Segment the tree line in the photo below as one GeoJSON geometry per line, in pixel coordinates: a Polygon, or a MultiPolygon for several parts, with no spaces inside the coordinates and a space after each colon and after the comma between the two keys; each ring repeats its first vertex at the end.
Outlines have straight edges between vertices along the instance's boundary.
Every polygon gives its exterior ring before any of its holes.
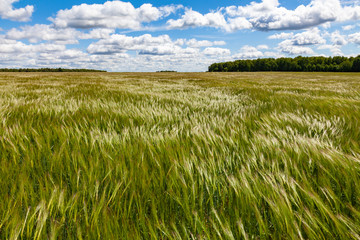
{"type": "Polygon", "coordinates": [[[300,56],[293,58],[264,58],[252,60],[238,60],[229,62],[215,63],[208,67],[209,72],[244,72],[267,71],[290,71],[313,72],[360,72],[360,55],[356,57],[345,57],[341,56],[327,57],[304,57],[300,56]]]}
{"type": "Polygon", "coordinates": [[[87,69],[73,69],[55,68],[35,68],[37,69],[31,68],[22,68],[16,69],[2,68],[1,67],[0,72],[107,72],[103,70],[87,69]]]}

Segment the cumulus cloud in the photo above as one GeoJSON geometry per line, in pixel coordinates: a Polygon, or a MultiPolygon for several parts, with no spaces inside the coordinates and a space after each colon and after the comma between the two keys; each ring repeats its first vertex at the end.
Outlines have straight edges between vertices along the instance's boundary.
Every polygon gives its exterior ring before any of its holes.
{"type": "Polygon", "coordinates": [[[292,37],[293,37],[294,34],[292,32],[290,33],[285,33],[284,32],[280,33],[274,34],[268,37],[268,39],[288,39],[292,37]]]}
{"type": "Polygon", "coordinates": [[[337,12],[341,7],[339,0],[313,0],[307,6],[301,5],[292,11],[280,6],[279,0],[264,0],[259,3],[253,1],[250,5],[234,7],[236,6],[227,7],[226,12],[231,16],[240,16],[248,18],[253,25],[254,28],[260,30],[286,30],[284,29],[293,30],[302,29],[322,24],[331,21],[335,21],[337,17],[337,12]]]}
{"type": "MultiPolygon", "coordinates": [[[[141,36],[135,37],[128,36],[124,35],[114,34],[109,37],[110,38],[100,40],[97,42],[93,43],[88,46],[87,51],[92,54],[108,54],[123,53],[129,51],[137,51],[141,55],[176,55],[174,54],[188,55],[197,54],[199,51],[198,47],[208,45],[208,44],[212,45],[216,44],[216,42],[204,41],[198,41],[194,39],[188,41],[186,40],[182,40],[189,46],[185,48],[179,47],[181,41],[172,41],[168,35],[163,35],[155,37],[149,34],[145,34],[141,36]]],[[[221,42],[217,42],[218,45],[223,43],[221,42]]]]}
{"type": "Polygon", "coordinates": [[[357,26],[355,25],[344,25],[346,26],[342,26],[342,28],[344,31],[348,31],[353,29],[357,26]]]}
{"type": "Polygon", "coordinates": [[[263,44],[262,45],[258,45],[257,48],[257,49],[262,50],[270,49],[269,48],[267,45],[263,44]]]}
{"type": "Polygon", "coordinates": [[[320,35],[320,31],[318,28],[315,28],[299,33],[295,35],[291,38],[291,41],[293,45],[300,45],[298,46],[307,45],[313,45],[322,44],[326,43],[326,40],[320,35]]]}
{"type": "Polygon", "coordinates": [[[276,51],[278,52],[271,51],[268,51],[264,52],[264,57],[269,58],[279,58],[286,57],[283,53],[276,51]]]}
{"type": "Polygon", "coordinates": [[[188,40],[184,42],[184,43],[190,47],[196,48],[205,47],[217,46],[221,45],[225,45],[227,43],[224,41],[214,41],[202,40],[198,40],[193,38],[193,39],[188,40]]]}
{"type": "MultiPolygon", "coordinates": [[[[47,67],[80,68],[90,68],[111,70],[118,71],[152,71],[168,69],[172,69],[180,71],[205,71],[209,65],[215,61],[227,61],[232,59],[230,50],[225,48],[207,47],[208,46],[224,45],[225,41],[213,41],[193,39],[184,39],[172,40],[168,35],[154,36],[147,34],[136,37],[116,34],[112,34],[89,45],[86,51],[80,49],[70,48],[56,37],[44,37],[33,36],[28,33],[20,33],[24,36],[33,38],[33,43],[29,44],[18,40],[12,39],[5,35],[0,35],[0,64],[4,67],[47,67]],[[42,42],[44,38],[49,39],[48,42],[42,42]],[[132,51],[136,52],[136,54],[128,53],[132,51]]],[[[80,34],[80,38],[88,35],[100,37],[109,33],[103,29],[95,29],[95,32],[91,31],[86,33],[78,32],[74,35],[80,34]]],[[[41,29],[49,29],[46,27],[40,26],[41,29]]],[[[15,34],[13,38],[21,38],[15,34]]]]}
{"type": "Polygon", "coordinates": [[[146,23],[159,20],[163,17],[166,17],[183,6],[179,5],[170,5],[158,8],[154,7],[150,4],[142,4],[139,8],[135,8],[130,2],[114,1],[108,1],[103,4],[83,4],[74,6],[70,9],[60,10],[57,14],[55,18],[49,18],[49,20],[53,22],[56,27],[67,28],[65,27],[80,28],[107,28],[130,29],[139,29],[142,27],[142,23],[146,23]]]}
{"type": "Polygon", "coordinates": [[[259,16],[259,12],[261,14],[272,12],[276,10],[280,4],[277,0],[264,0],[261,2],[252,2],[249,4],[245,6],[232,6],[226,7],[226,11],[228,15],[232,17],[239,16],[248,17],[250,18],[259,16]]]}
{"type": "Polygon", "coordinates": [[[360,46],[360,33],[353,33],[355,34],[351,34],[347,37],[349,37],[349,41],[352,43],[359,44],[360,46]]]}
{"type": "Polygon", "coordinates": [[[88,33],[84,33],[80,35],[80,38],[83,39],[104,39],[109,38],[111,34],[115,33],[115,30],[113,29],[93,29],[88,33]]]}
{"type": "Polygon", "coordinates": [[[330,51],[333,54],[331,55],[340,56],[344,56],[343,52],[341,50],[341,46],[337,45],[333,45],[325,44],[326,45],[322,45],[317,48],[317,49],[322,50],[326,49],[330,51]]]}
{"type": "Polygon", "coordinates": [[[44,40],[49,41],[59,42],[66,43],[78,43],[77,39],[80,33],[73,29],[55,29],[47,25],[41,24],[37,24],[32,26],[24,26],[19,29],[14,28],[8,31],[6,35],[6,38],[16,40],[27,39],[29,42],[34,43],[39,42],[44,40]]]}
{"type": "Polygon", "coordinates": [[[192,27],[205,27],[224,28],[227,24],[225,19],[223,15],[219,12],[213,12],[203,15],[200,13],[191,9],[186,9],[185,13],[180,19],[174,20],[172,19],[167,22],[170,29],[184,29],[192,27]]]}
{"type": "Polygon", "coordinates": [[[90,44],[87,49],[88,52],[94,54],[107,54],[120,53],[125,52],[129,50],[136,50],[143,51],[143,53],[150,53],[152,48],[153,53],[158,52],[163,54],[173,52],[175,48],[181,48],[174,44],[168,35],[163,35],[156,37],[154,37],[149,34],[147,34],[137,37],[126,36],[126,35],[113,34],[108,39],[104,39],[94,43],[90,44]]]}
{"type": "Polygon", "coordinates": [[[250,29],[253,27],[252,23],[247,20],[246,18],[242,17],[239,17],[235,18],[230,18],[228,19],[228,23],[225,27],[224,25],[224,30],[229,32],[238,31],[236,30],[250,29]]]}
{"type": "Polygon", "coordinates": [[[220,48],[209,47],[204,49],[203,54],[204,54],[208,56],[213,56],[226,55],[230,55],[231,53],[229,49],[221,48],[220,48]]]}
{"type": "Polygon", "coordinates": [[[280,43],[279,42],[278,48],[281,52],[292,55],[313,55],[314,53],[314,51],[309,47],[298,45],[294,45],[292,40],[286,40],[280,43]]]}
{"type": "Polygon", "coordinates": [[[107,38],[115,31],[112,29],[94,29],[87,33],[84,33],[71,28],[55,28],[49,25],[41,24],[37,24],[32,26],[23,26],[18,29],[14,28],[10,30],[6,33],[6,38],[16,40],[27,39],[30,43],[35,43],[43,41],[49,41],[60,44],[74,44],[78,43],[78,39],[98,39],[107,38]]]}
{"type": "Polygon", "coordinates": [[[39,45],[26,44],[22,42],[19,41],[0,38],[0,53],[12,53],[16,54],[27,53],[35,53],[52,52],[61,51],[65,50],[65,46],[56,44],[37,44],[39,45]]]}
{"type": "MultiPolygon", "coordinates": [[[[215,61],[227,61],[231,60],[230,50],[224,48],[208,47],[202,51],[198,48],[191,47],[185,43],[196,42],[192,40],[183,39],[184,43],[182,47],[176,43],[179,41],[170,39],[169,35],[153,36],[147,34],[137,37],[133,37],[122,35],[114,34],[106,38],[98,41],[90,45],[87,52],[83,50],[68,47],[64,44],[50,43],[27,44],[20,41],[9,39],[4,35],[0,35],[0,64],[4,67],[29,67],[78,68],[86,68],[103,69],[111,71],[151,71],[171,69],[179,71],[206,71],[208,66],[215,61]],[[136,51],[137,54],[130,54],[129,51],[136,51]]],[[[223,44],[223,42],[213,42],[209,41],[212,45],[217,44],[223,44]]],[[[204,45],[204,40],[195,40],[204,45]]]]}
{"type": "Polygon", "coordinates": [[[171,19],[167,21],[168,27],[170,29],[184,29],[192,27],[211,27],[224,30],[230,32],[237,31],[235,30],[249,29],[253,26],[247,19],[242,17],[234,18],[226,20],[224,16],[220,11],[208,13],[204,15],[198,12],[191,9],[186,9],[184,15],[179,19],[175,20],[171,19]]]}
{"type": "Polygon", "coordinates": [[[342,35],[341,34],[339,30],[337,30],[331,33],[326,32],[322,35],[329,39],[329,40],[331,43],[332,44],[323,43],[325,44],[320,44],[317,48],[317,49],[322,50],[327,50],[331,52],[331,55],[341,56],[345,55],[344,54],[341,49],[344,45],[348,44],[348,40],[346,36],[342,35]]]}
{"type": "Polygon", "coordinates": [[[232,57],[235,59],[252,59],[259,58],[264,56],[263,52],[260,51],[255,47],[247,45],[245,45],[240,49],[239,53],[236,54],[232,57]]]}
{"type": "Polygon", "coordinates": [[[20,53],[25,52],[30,50],[30,47],[27,45],[21,42],[17,41],[4,39],[0,39],[0,53],[20,53]]]}
{"type": "Polygon", "coordinates": [[[187,9],[182,17],[176,20],[171,19],[167,22],[170,29],[183,29],[191,27],[212,27],[224,30],[230,32],[245,29],[253,29],[262,31],[277,30],[297,30],[304,29],[321,25],[326,28],[330,27],[330,23],[338,21],[360,20],[360,6],[354,5],[345,5],[339,0],[313,0],[307,5],[300,5],[292,11],[281,6],[278,0],[263,0],[260,2],[253,2],[244,6],[231,6],[223,8],[215,12],[215,11],[206,14],[202,14],[191,9],[187,9]]]}
{"type": "Polygon", "coordinates": [[[117,54],[108,58],[105,62],[104,57],[92,56],[78,49],[67,49],[65,45],[61,45],[52,43],[28,44],[14,40],[6,39],[2,36],[0,36],[0,64],[5,67],[15,68],[20,67],[54,67],[77,68],[109,69],[110,63],[116,59],[124,58],[128,54],[117,54]],[[126,55],[123,57],[120,55],[126,55]]]}
{"type": "MultiPolygon", "coordinates": [[[[313,49],[309,46],[324,44],[326,43],[326,40],[321,36],[320,31],[318,28],[313,28],[306,31],[296,34],[289,34],[289,39],[287,39],[278,44],[278,49],[283,53],[284,53],[292,55],[303,55],[301,54],[309,55],[313,55],[314,53],[313,49]]],[[[274,36],[275,39],[278,36],[274,36]]]]}
{"type": "MultiPolygon", "coordinates": [[[[199,71],[199,69],[206,70],[207,66],[214,61],[218,61],[231,60],[230,55],[231,54],[230,50],[225,48],[212,47],[210,46],[225,45],[225,41],[214,41],[191,39],[181,39],[173,40],[167,35],[153,36],[149,34],[145,34],[137,37],[133,37],[119,34],[113,34],[107,39],[103,39],[89,45],[87,52],[93,56],[102,56],[105,58],[119,54],[126,54],[130,51],[136,51],[135,59],[144,61],[139,65],[144,65],[145,62],[152,66],[152,70],[157,69],[173,69],[175,67],[184,71],[199,71]],[[199,49],[205,47],[203,51],[199,49]],[[159,65],[151,65],[156,63],[159,65]]],[[[146,71],[146,67],[141,69],[146,71]]]]}
{"type": "MultiPolygon", "coordinates": [[[[360,9],[358,2],[351,4],[338,0],[310,0],[308,5],[301,5],[291,10],[287,9],[280,4],[278,0],[257,0],[246,5],[225,7],[206,13],[201,13],[188,8],[183,9],[178,19],[169,19],[170,14],[174,13],[183,6],[177,5],[170,5],[162,7],[155,7],[150,4],[144,4],[139,7],[134,7],[131,3],[116,0],[106,2],[102,4],[81,4],[58,12],[51,20],[52,25],[38,24],[30,26],[23,26],[7,30],[0,35],[0,61],[2,65],[15,62],[20,66],[34,65],[38,67],[45,66],[78,67],[133,71],[148,71],[168,69],[191,71],[206,70],[207,66],[216,61],[228,61],[236,59],[251,59],[265,57],[277,57],[289,55],[315,55],[314,49],[330,51],[334,55],[342,55],[341,48],[349,42],[360,45],[360,33],[355,33],[345,36],[339,31],[328,33],[323,29],[333,22],[360,20],[360,9]],[[209,27],[228,32],[246,29],[264,31],[274,30],[278,31],[267,39],[280,40],[278,46],[274,48],[264,44],[253,46],[245,45],[232,56],[231,50],[221,46],[227,45],[225,41],[212,41],[192,38],[188,39],[181,38],[172,40],[169,35],[154,36],[147,34],[133,37],[116,33],[116,29],[145,30],[165,29],[164,26],[152,26],[148,23],[165,19],[167,29],[183,29],[201,27],[209,27]],[[80,39],[97,39],[86,47],[79,45],[80,49],[75,49],[66,45],[79,43],[80,39]],[[285,30],[299,30],[306,29],[306,31],[289,32],[285,30]]],[[[14,0],[0,0],[0,13],[0,17],[4,18],[5,6],[10,6],[11,10],[6,10],[6,14],[14,10],[13,6],[14,0]]],[[[358,24],[348,22],[341,30],[348,31],[354,29],[358,24]]],[[[30,18],[31,14],[27,18],[19,14],[15,19],[24,21],[30,18]]]]}
{"type": "MultiPolygon", "coordinates": [[[[311,47],[316,46],[320,50],[328,50],[334,55],[342,55],[341,47],[347,44],[348,40],[346,36],[342,35],[339,30],[329,33],[325,31],[321,32],[318,28],[315,27],[302,32],[296,34],[292,33],[280,33],[269,36],[268,39],[285,39],[278,45],[277,49],[284,53],[292,55],[300,55],[302,54],[311,55],[315,54],[311,47]],[[327,44],[325,38],[329,40],[333,44],[327,44]]],[[[352,42],[356,42],[356,36],[354,34],[349,36],[352,42]]]]}
{"type": "Polygon", "coordinates": [[[175,54],[175,51],[181,49],[177,47],[174,50],[173,46],[169,45],[164,45],[166,46],[144,46],[141,50],[141,47],[139,53],[141,55],[171,55],[175,54]]]}
{"type": "Polygon", "coordinates": [[[0,17],[4,19],[7,19],[15,21],[29,21],[31,17],[34,10],[34,6],[28,5],[23,8],[14,9],[12,5],[20,0],[0,0],[0,17]]]}
{"type": "Polygon", "coordinates": [[[331,35],[331,42],[335,45],[342,46],[347,44],[347,41],[345,36],[341,35],[339,31],[338,30],[334,32],[331,35]]]}
{"type": "Polygon", "coordinates": [[[320,31],[318,28],[313,28],[306,31],[299,33],[295,34],[291,33],[283,33],[272,35],[268,38],[273,39],[286,39],[278,45],[278,48],[281,52],[293,55],[306,54],[312,54],[314,53],[312,49],[307,46],[317,45],[326,43],[326,40],[321,36],[320,31]]]}

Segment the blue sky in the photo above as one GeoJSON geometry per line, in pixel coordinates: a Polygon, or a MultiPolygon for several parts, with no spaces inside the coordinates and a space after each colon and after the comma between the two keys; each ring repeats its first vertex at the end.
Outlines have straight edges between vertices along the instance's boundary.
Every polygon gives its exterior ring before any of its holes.
{"type": "Polygon", "coordinates": [[[111,71],[149,71],[166,70],[189,71],[206,71],[209,64],[214,62],[271,57],[320,56],[334,56],[338,55],[353,56],[360,54],[360,0],[296,0],[292,1],[274,0],[238,1],[223,0],[191,1],[101,1],[93,0],[89,1],[69,0],[60,1],[28,0],[0,0],[0,68],[48,67],[79,68],[93,68],[111,71]]]}

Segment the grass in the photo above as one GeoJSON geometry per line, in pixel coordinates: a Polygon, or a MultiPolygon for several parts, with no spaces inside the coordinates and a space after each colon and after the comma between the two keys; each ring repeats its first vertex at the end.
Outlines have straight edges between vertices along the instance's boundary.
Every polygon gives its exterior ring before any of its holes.
{"type": "Polygon", "coordinates": [[[360,74],[307,73],[62,73],[0,73],[0,239],[360,239],[360,74]]]}

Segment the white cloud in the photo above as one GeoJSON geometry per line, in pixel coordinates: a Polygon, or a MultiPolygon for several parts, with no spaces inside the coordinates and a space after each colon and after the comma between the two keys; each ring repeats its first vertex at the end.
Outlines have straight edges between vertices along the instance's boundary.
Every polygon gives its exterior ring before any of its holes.
{"type": "Polygon", "coordinates": [[[350,37],[348,38],[350,42],[357,44],[359,44],[360,46],[360,33],[353,33],[355,34],[351,34],[347,37],[350,37]]]}
{"type": "Polygon", "coordinates": [[[142,4],[139,8],[135,8],[130,2],[114,1],[108,1],[103,4],[83,4],[74,6],[70,9],[60,10],[57,14],[55,18],[48,18],[53,22],[55,26],[64,28],[68,27],[77,28],[108,28],[131,29],[139,29],[142,27],[142,23],[146,23],[159,20],[163,17],[166,17],[181,7],[180,5],[171,5],[157,8],[152,6],[151,4],[142,4]]]}
{"type": "Polygon", "coordinates": [[[292,55],[304,55],[302,54],[309,55],[313,55],[314,53],[314,51],[309,47],[307,47],[299,45],[294,45],[292,40],[286,40],[280,43],[279,42],[278,48],[281,52],[292,55]]]}
{"type": "MultiPolygon", "coordinates": [[[[315,53],[311,47],[317,45],[318,45],[317,49],[322,50],[326,49],[330,51],[334,55],[342,55],[341,47],[348,43],[346,36],[339,34],[341,33],[337,30],[331,33],[325,32],[327,31],[322,32],[317,28],[312,28],[302,32],[296,34],[292,33],[282,33],[271,35],[268,39],[286,39],[278,45],[277,49],[284,53],[292,55],[299,55],[303,54],[308,55],[314,55],[315,53]],[[329,39],[332,43],[331,45],[327,44],[325,38],[329,39]]],[[[359,38],[359,44],[360,42],[360,36],[359,38]]]]}
{"type": "Polygon", "coordinates": [[[322,28],[327,29],[331,28],[331,23],[330,22],[326,22],[326,23],[320,25],[322,28]]]}
{"type": "Polygon", "coordinates": [[[100,39],[107,38],[115,31],[112,29],[94,29],[87,33],[84,33],[71,28],[55,28],[49,25],[41,24],[37,24],[32,26],[23,26],[18,29],[14,28],[10,30],[6,33],[6,38],[10,39],[17,40],[25,39],[32,43],[35,43],[43,41],[50,41],[59,44],[74,44],[78,43],[78,39],[100,39]]]}
{"type": "Polygon", "coordinates": [[[23,67],[38,68],[42,67],[65,68],[84,68],[103,69],[111,71],[150,71],[163,70],[192,71],[206,71],[208,66],[214,62],[228,61],[232,59],[230,55],[230,50],[226,49],[208,48],[201,52],[199,48],[183,47],[179,46],[166,35],[155,37],[148,34],[138,37],[132,37],[114,34],[107,39],[99,40],[94,47],[102,45],[103,50],[107,48],[107,54],[93,54],[90,52],[85,52],[80,49],[69,49],[64,45],[50,43],[32,44],[26,44],[19,41],[7,39],[0,35],[0,64],[4,67],[23,67]],[[126,53],[134,49],[138,54],[135,55],[126,53]]]}
{"type": "Polygon", "coordinates": [[[213,12],[203,15],[200,13],[191,9],[186,9],[185,13],[180,19],[174,20],[172,19],[167,22],[170,29],[184,29],[192,27],[208,27],[221,28],[225,28],[227,24],[225,19],[223,15],[219,12],[213,12]]]}
{"type": "Polygon", "coordinates": [[[285,55],[279,52],[267,51],[265,53],[264,51],[264,56],[268,58],[278,58],[285,57],[285,55]]]}
{"type": "Polygon", "coordinates": [[[65,50],[65,46],[56,44],[49,44],[29,45],[19,41],[0,38],[0,53],[11,53],[15,54],[24,53],[37,53],[48,52],[61,51],[65,50]]]}
{"type": "MultiPolygon", "coordinates": [[[[87,53],[80,49],[68,48],[64,44],[52,43],[28,44],[19,41],[6,38],[4,35],[0,35],[0,64],[5,67],[36,67],[89,68],[119,71],[151,71],[171,69],[181,71],[206,71],[208,66],[214,62],[228,61],[232,59],[230,50],[225,48],[207,47],[209,45],[213,46],[226,44],[222,41],[213,41],[193,39],[184,39],[172,40],[168,35],[154,36],[147,34],[138,37],[134,37],[123,35],[114,34],[89,45],[87,53]],[[136,51],[137,54],[128,54],[129,51],[136,51]],[[183,47],[179,46],[179,42],[183,42],[183,47]],[[200,47],[206,48],[202,52],[200,47]]],[[[95,34],[91,32],[86,34],[95,34]]]]}
{"type": "Polygon", "coordinates": [[[246,45],[241,48],[239,53],[236,54],[232,57],[235,59],[252,59],[259,58],[264,56],[264,54],[256,48],[252,46],[246,45]]]}
{"type": "Polygon", "coordinates": [[[329,50],[331,53],[331,55],[342,56],[344,56],[344,54],[341,49],[344,45],[348,44],[348,41],[344,35],[341,35],[339,30],[337,30],[331,33],[326,32],[322,35],[328,38],[331,42],[333,44],[321,44],[321,45],[317,47],[317,49],[322,50],[329,50]]]}
{"type": "Polygon", "coordinates": [[[71,60],[80,58],[85,57],[89,56],[88,55],[80,50],[76,49],[66,49],[66,50],[56,53],[58,54],[53,54],[48,52],[44,53],[41,53],[39,57],[39,60],[50,60],[54,61],[55,59],[62,60],[71,60]]]}
{"type": "Polygon", "coordinates": [[[330,51],[333,54],[331,55],[340,56],[344,56],[343,52],[341,50],[341,46],[337,45],[333,45],[325,44],[326,45],[322,45],[317,48],[317,49],[322,50],[326,49],[330,51]]]}
{"type": "Polygon", "coordinates": [[[227,14],[232,17],[241,16],[251,18],[258,17],[260,13],[261,14],[268,13],[275,11],[278,9],[279,4],[278,0],[264,0],[261,2],[252,2],[249,4],[245,6],[230,6],[225,9],[227,14]]]}
{"type": "Polygon", "coordinates": [[[88,46],[87,51],[92,54],[107,54],[124,53],[128,51],[137,51],[141,55],[178,55],[187,56],[200,53],[198,48],[207,46],[222,45],[225,43],[221,41],[210,42],[206,40],[200,41],[193,39],[189,40],[183,39],[172,41],[168,35],[163,35],[155,37],[149,34],[145,34],[141,36],[135,37],[128,36],[124,35],[114,34],[109,37],[110,38],[100,40],[97,42],[93,43],[88,46]],[[179,46],[185,44],[188,46],[184,48],[179,46]]]}
{"type": "Polygon", "coordinates": [[[216,55],[214,56],[225,55],[230,55],[231,53],[229,49],[221,48],[207,47],[209,48],[204,49],[203,54],[207,55],[208,56],[212,56],[216,55]]]}
{"type": "Polygon", "coordinates": [[[360,6],[342,4],[340,0],[313,0],[307,5],[300,5],[292,11],[281,6],[278,0],[263,0],[260,2],[253,2],[244,6],[230,6],[219,10],[215,12],[214,11],[207,14],[202,14],[191,9],[187,9],[182,17],[176,20],[171,19],[167,22],[170,29],[183,29],[191,27],[212,27],[230,32],[245,29],[254,29],[263,31],[274,30],[298,30],[318,26],[325,28],[329,28],[332,22],[341,22],[351,20],[360,20],[360,6]]]}
{"type": "Polygon", "coordinates": [[[269,36],[268,39],[288,39],[292,37],[293,37],[294,34],[291,32],[292,33],[287,33],[281,32],[283,33],[279,33],[269,36]]]}
{"type": "Polygon", "coordinates": [[[222,45],[226,45],[226,42],[222,41],[213,41],[213,42],[206,40],[197,40],[193,38],[193,39],[188,40],[184,43],[190,47],[196,48],[205,47],[217,46],[222,45]]]}
{"type": "Polygon", "coordinates": [[[113,29],[99,28],[101,29],[94,29],[92,30],[88,33],[84,33],[80,35],[80,38],[83,39],[105,39],[111,37],[109,36],[115,32],[115,30],[113,29]]]}
{"type": "Polygon", "coordinates": [[[246,18],[242,17],[238,17],[236,18],[232,18],[228,19],[228,23],[224,28],[226,31],[231,32],[239,30],[247,29],[251,29],[253,27],[252,23],[249,22],[246,18]]]}
{"type": "Polygon", "coordinates": [[[346,40],[345,36],[341,35],[339,31],[338,30],[334,32],[331,35],[331,41],[334,45],[338,45],[340,46],[345,45],[347,44],[347,40],[346,40]]]}
{"type": "Polygon", "coordinates": [[[224,16],[220,11],[208,13],[204,15],[198,12],[191,9],[186,9],[184,15],[179,19],[175,20],[171,19],[167,21],[168,27],[170,29],[184,29],[192,27],[213,27],[218,29],[222,29],[226,31],[231,32],[238,30],[246,29],[250,29],[253,25],[245,18],[241,17],[229,19],[228,23],[224,16]]]}
{"type": "Polygon", "coordinates": [[[339,0],[313,0],[307,6],[301,5],[292,11],[280,6],[278,0],[264,0],[259,3],[253,2],[249,5],[236,7],[233,6],[226,8],[226,12],[232,17],[238,16],[247,17],[255,29],[264,30],[282,30],[287,29],[292,30],[303,29],[309,27],[316,26],[331,21],[335,21],[337,17],[337,11],[341,6],[339,0]]]}
{"type": "Polygon", "coordinates": [[[267,45],[263,44],[262,45],[258,45],[257,48],[257,49],[262,50],[270,49],[269,48],[267,45]]]}
{"type": "Polygon", "coordinates": [[[359,0],[341,0],[342,4],[347,5],[358,5],[360,2],[359,0]]]}
{"type": "Polygon", "coordinates": [[[360,6],[352,5],[354,6],[346,6],[342,8],[338,9],[338,21],[346,21],[353,20],[355,21],[360,19],[360,6]]]}
{"type": "Polygon", "coordinates": [[[179,47],[175,47],[175,48],[170,44],[166,45],[160,46],[145,46],[139,47],[139,54],[142,55],[171,55],[175,54],[176,51],[180,49],[179,47]]]}
{"type": "MultiPolygon", "coordinates": [[[[24,67],[32,67],[36,68],[43,67],[54,67],[77,68],[85,68],[106,69],[111,65],[109,61],[103,62],[104,57],[99,58],[96,56],[92,56],[78,49],[66,49],[66,45],[51,44],[47,43],[35,44],[26,44],[15,40],[5,39],[0,35],[0,62],[2,66],[13,68],[24,67]]],[[[115,56],[118,60],[121,56],[117,55],[115,56]]]]}
{"type": "MultiPolygon", "coordinates": [[[[280,43],[279,42],[278,48],[281,52],[292,55],[303,55],[301,54],[309,55],[313,55],[314,53],[313,49],[309,47],[314,45],[325,44],[326,40],[321,36],[320,31],[318,28],[313,28],[308,30],[294,35],[294,34],[283,35],[285,38],[285,36],[289,36],[290,38],[285,40],[280,43]]],[[[281,37],[275,36],[274,37],[274,38],[278,37],[279,38],[281,37]]]]}
{"type": "Polygon", "coordinates": [[[14,28],[8,31],[6,35],[7,38],[15,40],[26,39],[30,42],[33,43],[39,42],[44,40],[49,41],[59,42],[72,43],[77,43],[77,39],[80,33],[73,29],[55,29],[47,25],[41,24],[37,24],[32,26],[24,26],[19,29],[14,28]]]}
{"type": "Polygon", "coordinates": [[[29,21],[31,17],[34,10],[34,6],[28,5],[23,8],[14,9],[12,5],[20,0],[0,0],[0,17],[4,19],[7,19],[15,21],[29,21]]]}
{"type": "Polygon", "coordinates": [[[320,31],[318,28],[313,28],[296,34],[290,33],[283,33],[272,35],[268,38],[271,39],[286,39],[280,43],[279,42],[278,48],[281,52],[293,55],[308,54],[306,55],[313,54],[314,54],[313,50],[309,47],[307,46],[317,45],[326,43],[326,40],[321,36],[320,31]]]}
{"type": "Polygon", "coordinates": [[[318,28],[315,28],[299,33],[293,36],[291,40],[293,45],[313,45],[322,44],[326,43],[325,39],[320,35],[320,31],[318,28]]]}
{"type": "Polygon", "coordinates": [[[151,36],[150,34],[146,34],[138,37],[133,37],[124,35],[114,34],[109,37],[108,39],[104,39],[94,43],[90,44],[87,49],[88,52],[94,54],[106,54],[121,53],[125,52],[129,50],[134,50],[143,51],[143,53],[153,51],[154,53],[158,52],[163,54],[173,52],[181,47],[174,44],[168,35],[163,35],[156,37],[151,36]]]}
{"type": "MultiPolygon", "coordinates": [[[[0,37],[0,63],[4,66],[11,64],[18,67],[23,66],[51,66],[95,68],[122,71],[150,71],[171,69],[184,71],[197,71],[206,70],[207,66],[213,62],[228,61],[236,59],[251,59],[265,57],[278,57],[290,55],[315,55],[314,50],[327,50],[333,55],[343,55],[341,48],[349,42],[360,45],[360,33],[354,33],[347,36],[341,34],[341,24],[330,24],[346,21],[348,25],[342,27],[345,32],[354,29],[357,25],[355,21],[360,19],[360,9],[358,2],[350,4],[339,0],[308,0],[309,4],[301,5],[291,10],[281,6],[278,0],[258,0],[247,5],[222,8],[204,14],[190,9],[184,9],[178,19],[171,19],[167,17],[183,6],[170,5],[162,7],[155,7],[150,4],[144,4],[139,7],[135,7],[130,3],[116,0],[106,2],[102,4],[81,4],[58,12],[51,20],[52,25],[38,24],[30,26],[23,26],[4,31],[0,37]],[[232,56],[232,50],[220,46],[226,45],[226,41],[215,41],[209,34],[197,35],[201,40],[192,37],[176,39],[171,39],[169,35],[155,35],[146,34],[134,37],[120,34],[116,34],[116,29],[145,30],[153,31],[169,29],[184,29],[195,27],[209,27],[229,32],[245,29],[265,31],[280,30],[267,38],[280,41],[277,47],[268,46],[265,32],[261,35],[266,37],[256,42],[254,46],[244,46],[232,56]],[[78,43],[82,39],[98,39],[85,47],[79,44],[80,49],[75,49],[65,45],[78,43]],[[162,19],[167,22],[165,26],[147,24],[162,19]],[[329,25],[340,30],[327,33],[325,29],[329,25]],[[284,30],[298,30],[307,29],[303,31],[290,32],[284,30]]],[[[6,1],[0,0],[7,4],[13,10],[13,1],[6,1]]],[[[0,17],[5,18],[2,14],[5,5],[0,5],[0,17]]],[[[237,40],[231,40],[229,46],[233,45],[237,40]]],[[[26,20],[24,15],[16,20],[26,20]]],[[[234,36],[225,39],[233,39],[234,36]]],[[[250,35],[251,31],[246,32],[250,35]]]]}
{"type": "Polygon", "coordinates": [[[31,47],[21,42],[15,41],[14,40],[0,39],[0,53],[20,53],[29,51],[31,47]]]}
{"type": "Polygon", "coordinates": [[[348,31],[353,29],[357,26],[355,25],[344,25],[346,26],[342,26],[342,28],[344,31],[348,31]]]}

